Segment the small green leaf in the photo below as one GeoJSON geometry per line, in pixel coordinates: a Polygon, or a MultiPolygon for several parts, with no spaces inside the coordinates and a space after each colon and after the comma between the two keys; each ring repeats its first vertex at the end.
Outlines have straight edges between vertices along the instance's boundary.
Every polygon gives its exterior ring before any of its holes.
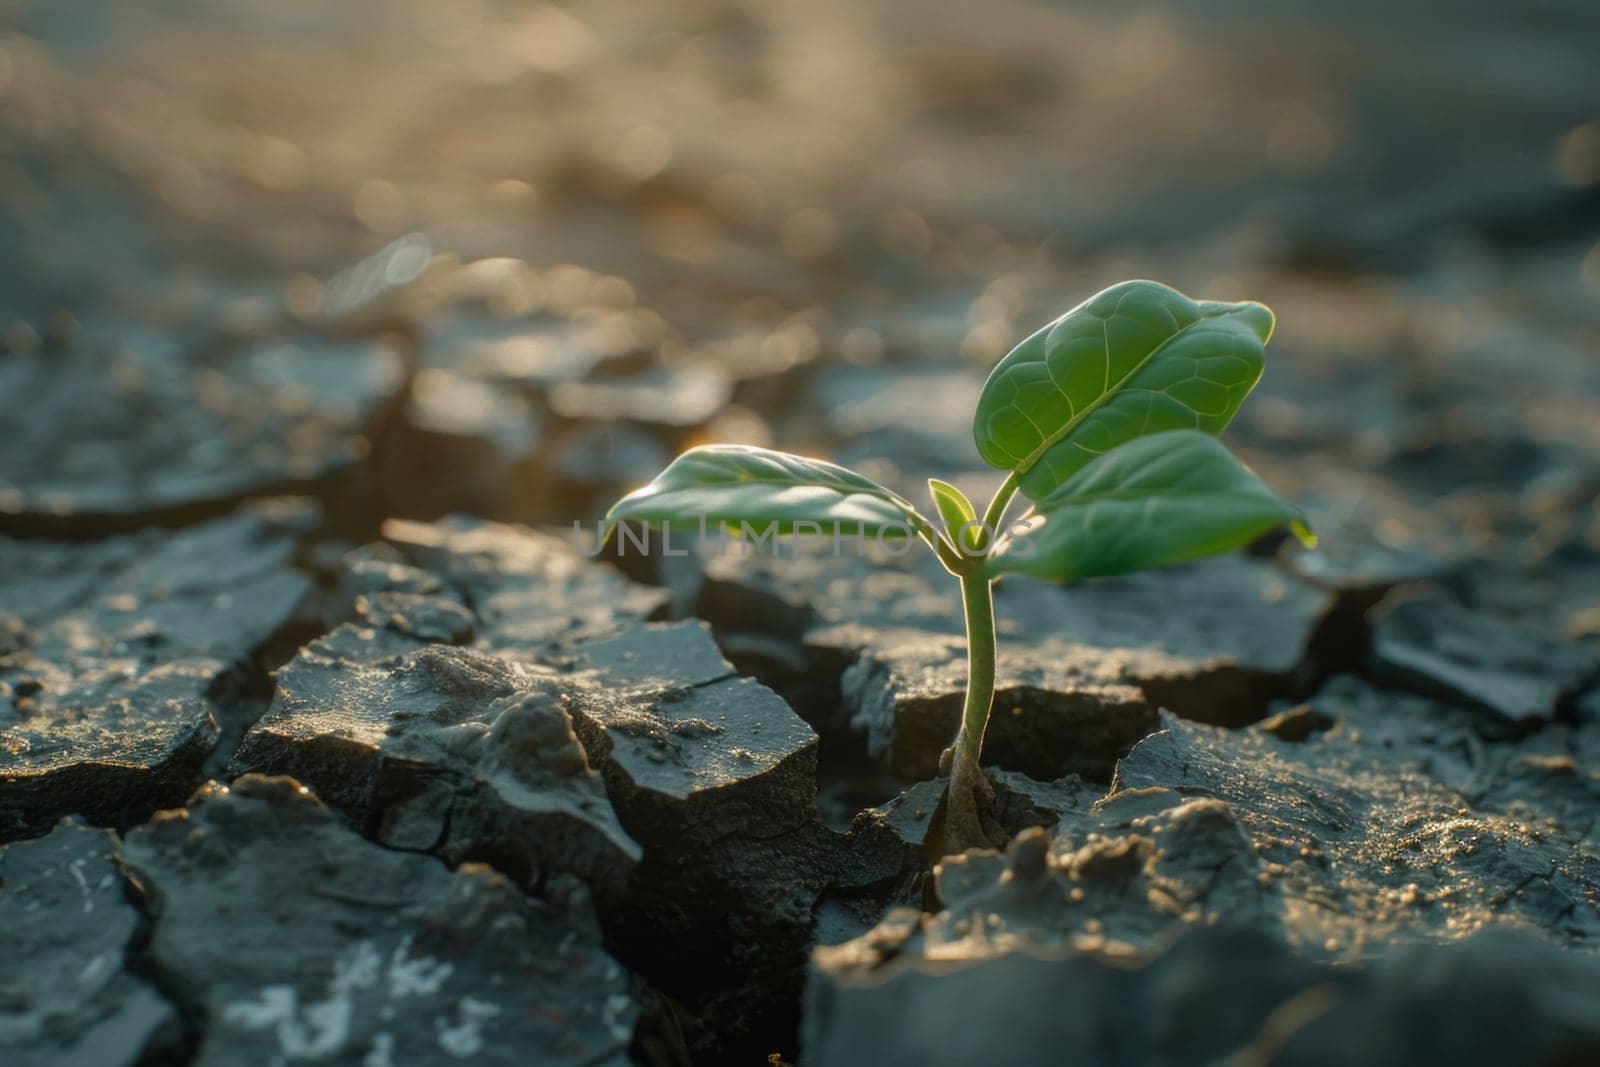
{"type": "Polygon", "coordinates": [[[776,535],[794,534],[797,523],[814,523],[828,534],[903,537],[929,525],[910,503],[870,479],[832,463],[761,448],[732,445],[711,445],[692,449],[678,457],[648,485],[622,498],[607,512],[604,539],[608,539],[618,522],[627,520],[684,533],[739,534],[744,523],[759,537],[769,529],[776,535]]]}
{"type": "Polygon", "coordinates": [[[1269,309],[1259,303],[1198,302],[1156,281],[1129,281],[1104,290],[1024,340],[994,368],[978,401],[973,430],[979,453],[994,467],[1019,473],[1021,491],[1037,503],[1089,461],[1138,436],[1188,427],[1220,434],[1259,379],[1275,319],[1269,309]]]}
{"type": "Polygon", "coordinates": [[[1268,489],[1216,439],[1197,430],[1178,430],[1140,437],[1085,465],[1024,518],[1029,531],[1006,542],[985,564],[986,574],[1023,573],[1062,582],[1134,572],[1225,552],[1246,544],[1277,526],[1288,524],[1303,540],[1310,536],[1303,513],[1268,489]]]}
{"type": "Polygon", "coordinates": [[[930,493],[945,527],[946,535],[952,546],[958,546],[965,555],[976,555],[982,552],[988,540],[987,533],[979,522],[975,509],[968,498],[954,485],[931,477],[928,481],[930,493]]]}

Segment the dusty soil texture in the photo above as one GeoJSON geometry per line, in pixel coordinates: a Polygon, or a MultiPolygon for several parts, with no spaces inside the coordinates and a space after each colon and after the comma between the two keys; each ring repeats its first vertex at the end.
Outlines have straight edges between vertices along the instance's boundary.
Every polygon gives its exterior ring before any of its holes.
{"type": "Polygon", "coordinates": [[[1574,1064],[1600,1061],[1600,93],[1595,4],[1158,3],[1136,5],[749,0],[280,4],[209,0],[0,0],[0,1064],[10,1066],[593,1064],[1574,1064]],[[920,500],[932,475],[984,500],[1002,478],[979,460],[969,420],[987,370],[1018,339],[1107,284],[1143,275],[1209,299],[1259,298],[1278,314],[1264,377],[1226,441],[1318,528],[1317,552],[1269,538],[1234,556],[1066,589],[1010,578],[996,588],[1000,677],[985,753],[996,849],[929,854],[965,673],[958,588],[927,554],[859,544],[594,546],[603,509],[691,444],[742,441],[828,456],[920,500]]]}
{"type": "Polygon", "coordinates": [[[529,900],[504,877],[481,865],[463,864],[453,872],[433,860],[367,843],[293,779],[246,775],[227,787],[209,783],[182,809],[164,813],[126,836],[123,862],[153,921],[142,964],[197,1025],[192,1036],[196,1063],[343,1058],[404,1058],[407,1062],[620,1062],[639,1011],[628,974],[602,950],[592,913],[576,901],[564,909],[529,900]]]}

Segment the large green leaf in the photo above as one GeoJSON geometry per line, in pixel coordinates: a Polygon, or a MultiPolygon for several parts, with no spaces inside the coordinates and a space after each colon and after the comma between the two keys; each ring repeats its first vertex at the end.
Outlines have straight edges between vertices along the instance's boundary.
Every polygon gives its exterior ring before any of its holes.
{"type": "Polygon", "coordinates": [[[1025,573],[1064,583],[1090,577],[1123,574],[1221,553],[1248,543],[1275,527],[1287,524],[1309,545],[1314,543],[1302,512],[1269,490],[1215,438],[1196,430],[1176,430],[1145,436],[1129,442],[1085,465],[1024,517],[1031,529],[1003,544],[984,564],[987,574],[1025,573]]]}
{"type": "Polygon", "coordinates": [[[1166,430],[1192,427],[1215,435],[1224,429],[1262,373],[1265,346],[1275,324],[1271,311],[1259,303],[1197,302],[1168,287],[1152,281],[1129,281],[1104,290],[1023,341],[994,368],[981,395],[973,420],[978,452],[993,466],[1018,472],[1022,491],[1036,503],[1092,459],[1135,437],[1166,430]]]}
{"type": "Polygon", "coordinates": [[[854,535],[858,530],[869,536],[901,537],[929,525],[906,500],[868,478],[829,462],[751,446],[715,445],[691,449],[678,457],[648,485],[622,498],[606,513],[606,537],[619,521],[633,521],[678,532],[738,533],[744,522],[759,536],[770,527],[775,534],[793,534],[797,522],[816,523],[828,534],[854,535]]]}

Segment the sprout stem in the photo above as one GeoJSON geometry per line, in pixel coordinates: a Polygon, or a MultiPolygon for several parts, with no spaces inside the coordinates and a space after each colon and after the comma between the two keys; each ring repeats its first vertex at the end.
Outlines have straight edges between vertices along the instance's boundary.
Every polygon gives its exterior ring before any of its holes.
{"type": "Polygon", "coordinates": [[[956,849],[985,843],[977,811],[982,772],[979,763],[986,726],[993,700],[996,672],[996,633],[990,580],[980,574],[968,573],[961,576],[968,656],[968,676],[963,716],[953,750],[946,808],[945,837],[947,844],[956,849]]]}
{"type": "Polygon", "coordinates": [[[1020,475],[1017,471],[1012,471],[995,493],[988,506],[982,520],[984,528],[990,532],[991,540],[998,542],[1001,532],[999,526],[1006,509],[1019,487],[1020,475]]]}
{"type": "Polygon", "coordinates": [[[996,670],[996,631],[990,580],[970,573],[962,578],[963,602],[968,644],[968,682],[962,725],[974,763],[980,751],[993,698],[996,670]]]}
{"type": "Polygon", "coordinates": [[[957,550],[929,524],[925,523],[918,528],[918,534],[928,545],[948,572],[958,576],[971,568],[971,561],[965,557],[957,550]]]}
{"type": "MultiPolygon", "coordinates": [[[[993,699],[996,675],[996,635],[991,580],[970,564],[954,572],[961,582],[967,642],[968,676],[962,720],[951,753],[950,778],[947,787],[941,854],[945,854],[988,843],[978,814],[980,796],[989,796],[988,784],[980,768],[980,756],[993,699]]],[[[1020,475],[1013,470],[997,490],[983,516],[983,529],[989,532],[989,543],[998,543],[1001,523],[1008,505],[1019,488],[1020,475]]]]}

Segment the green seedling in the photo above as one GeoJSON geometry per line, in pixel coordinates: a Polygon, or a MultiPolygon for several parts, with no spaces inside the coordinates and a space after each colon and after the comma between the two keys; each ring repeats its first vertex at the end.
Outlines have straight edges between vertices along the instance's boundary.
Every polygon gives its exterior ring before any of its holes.
{"type": "Polygon", "coordinates": [[[1233,550],[1285,524],[1308,545],[1315,544],[1302,512],[1273,493],[1216,440],[1260,377],[1275,318],[1261,303],[1196,301],[1153,281],[1130,281],[1105,289],[1023,341],[994,367],[978,401],[973,432],[981,458],[1007,475],[981,514],[955,485],[929,480],[938,522],[928,520],[905,498],[866,477],[828,462],[760,448],[716,445],[695,448],[678,457],[653,482],[618,501],[607,514],[605,537],[622,521],[689,535],[710,530],[760,537],[807,531],[838,536],[921,539],[961,586],[967,638],[968,677],[963,716],[949,756],[949,779],[935,844],[946,852],[986,843],[978,814],[988,783],[978,765],[995,686],[996,646],[992,585],[1006,573],[1020,573],[1062,583],[1139,571],[1233,550]],[[1018,521],[1002,526],[1018,492],[1033,504],[1018,521]]]}

